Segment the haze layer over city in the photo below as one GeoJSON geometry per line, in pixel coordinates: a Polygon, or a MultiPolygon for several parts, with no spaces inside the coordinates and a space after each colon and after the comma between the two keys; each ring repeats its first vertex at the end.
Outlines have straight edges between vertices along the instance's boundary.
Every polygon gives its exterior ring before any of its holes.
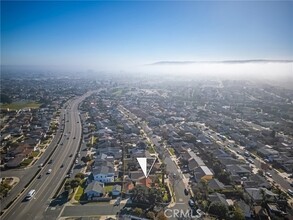
{"type": "Polygon", "coordinates": [[[9,220],[28,219],[205,219],[243,220],[248,219],[293,219],[293,213],[293,1],[67,1],[1,1],[1,23],[0,152],[0,179],[1,219],[9,220]]]}

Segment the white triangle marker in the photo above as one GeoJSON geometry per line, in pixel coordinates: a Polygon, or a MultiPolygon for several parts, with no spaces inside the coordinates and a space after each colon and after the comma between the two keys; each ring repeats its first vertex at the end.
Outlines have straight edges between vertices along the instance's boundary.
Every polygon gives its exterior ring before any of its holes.
{"type": "Polygon", "coordinates": [[[147,158],[143,157],[141,158],[137,158],[137,159],[142,170],[146,178],[147,178],[155,163],[157,158],[148,158],[150,159],[154,159],[153,163],[150,168],[148,172],[147,171],[147,158]]]}
{"type": "Polygon", "coordinates": [[[137,158],[137,159],[142,170],[146,178],[147,178],[147,158],[137,158]]]}

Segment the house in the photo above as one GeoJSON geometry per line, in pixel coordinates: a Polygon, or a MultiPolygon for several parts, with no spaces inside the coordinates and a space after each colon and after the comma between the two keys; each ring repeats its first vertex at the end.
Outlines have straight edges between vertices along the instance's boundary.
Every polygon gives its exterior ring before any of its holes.
{"type": "Polygon", "coordinates": [[[271,161],[275,160],[274,159],[274,158],[278,158],[279,156],[279,151],[273,150],[275,149],[270,148],[267,146],[265,146],[265,147],[257,149],[257,154],[264,158],[269,159],[271,161]]]}
{"type": "Polygon", "coordinates": [[[230,204],[227,200],[224,194],[217,193],[213,193],[208,196],[208,197],[210,201],[215,202],[220,202],[224,204],[224,205],[228,207],[230,204]]]}
{"type": "Polygon", "coordinates": [[[265,188],[245,188],[245,190],[250,197],[253,201],[254,203],[259,204],[263,201],[264,197],[268,200],[266,201],[274,202],[276,201],[277,195],[278,194],[275,194],[269,190],[268,190],[265,188]]]}
{"type": "Polygon", "coordinates": [[[107,162],[107,165],[95,166],[92,171],[92,175],[94,180],[97,181],[104,183],[107,182],[114,182],[115,177],[115,173],[114,168],[112,163],[107,162]]]}
{"type": "Polygon", "coordinates": [[[193,170],[195,180],[198,182],[203,179],[208,181],[212,179],[213,177],[213,172],[206,166],[200,166],[193,170]]]}
{"type": "Polygon", "coordinates": [[[7,168],[14,168],[20,166],[21,162],[27,157],[23,154],[19,154],[17,155],[12,159],[7,162],[6,165],[7,168]]]}
{"type": "Polygon", "coordinates": [[[238,206],[239,206],[243,213],[245,218],[246,219],[248,220],[253,219],[252,216],[252,212],[251,207],[247,204],[246,204],[244,200],[239,200],[241,201],[237,201],[238,206]]]}
{"type": "Polygon", "coordinates": [[[242,165],[232,164],[231,165],[227,165],[226,168],[227,172],[229,172],[233,178],[233,176],[245,177],[249,177],[251,175],[251,171],[245,168],[246,167],[242,165]]]}
{"type": "Polygon", "coordinates": [[[119,196],[121,193],[121,186],[119,185],[114,185],[112,191],[112,196],[119,196]]]}
{"type": "Polygon", "coordinates": [[[84,192],[87,196],[88,200],[94,200],[95,197],[99,197],[103,196],[104,192],[104,184],[100,182],[96,181],[92,181],[94,182],[89,183],[86,188],[84,192]]]}
{"type": "Polygon", "coordinates": [[[211,180],[208,182],[208,188],[212,190],[221,190],[225,188],[225,185],[217,179],[215,178],[211,180]]]}

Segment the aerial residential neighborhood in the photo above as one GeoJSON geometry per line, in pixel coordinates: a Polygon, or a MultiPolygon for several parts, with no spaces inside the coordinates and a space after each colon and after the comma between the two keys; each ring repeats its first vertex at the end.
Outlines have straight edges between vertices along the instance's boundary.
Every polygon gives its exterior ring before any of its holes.
{"type": "MultiPolygon", "coordinates": [[[[168,211],[175,208],[189,211],[193,217],[200,219],[228,219],[289,218],[292,214],[292,169],[293,165],[292,144],[293,131],[287,121],[278,118],[290,117],[291,109],[282,111],[282,115],[270,115],[270,109],[276,105],[292,105],[289,95],[285,98],[259,104],[253,99],[245,99],[245,105],[251,107],[243,112],[239,112],[238,91],[241,87],[236,88],[227,81],[222,87],[211,81],[209,87],[204,87],[205,92],[199,93],[190,83],[177,89],[166,88],[146,81],[139,87],[134,84],[127,86],[121,80],[114,83],[107,80],[93,83],[90,80],[84,84],[91,84],[92,88],[85,89],[81,83],[79,89],[65,95],[60,95],[60,100],[47,98],[46,104],[42,104],[41,97],[29,100],[38,104],[33,107],[14,109],[2,108],[3,123],[1,133],[1,170],[3,188],[1,200],[3,201],[2,212],[5,216],[10,205],[16,210],[15,202],[11,200],[14,196],[20,200],[22,194],[16,193],[24,187],[25,192],[32,189],[31,185],[37,188],[40,181],[56,181],[57,186],[52,187],[48,208],[39,215],[50,219],[60,216],[78,216],[77,210],[87,209],[112,218],[120,218],[161,219],[168,218],[168,211]],[[148,166],[148,176],[144,173],[136,158],[145,158],[154,159],[148,166]],[[225,93],[231,100],[235,95],[233,105],[225,103],[225,93]],[[253,111],[258,112],[257,117],[249,112],[253,111]],[[221,102],[213,96],[221,96],[221,102]],[[270,124],[263,123],[269,117],[270,124]],[[53,175],[57,175],[59,179],[51,179],[53,175]],[[217,207],[221,207],[222,212],[217,212],[217,207]],[[197,94],[192,101],[191,94],[197,94]]],[[[261,99],[260,92],[249,93],[249,97],[256,95],[261,99]]],[[[21,99],[16,96],[12,103],[18,103],[21,99]]],[[[269,90],[271,94],[277,91],[269,90]]],[[[37,197],[39,190],[35,189],[37,197]]]]}
{"type": "Polygon", "coordinates": [[[0,220],[235,220],[293,220],[293,28],[293,0],[279,1],[199,1],[119,1],[17,1],[1,0],[0,5],[1,22],[0,96],[0,220]]]}

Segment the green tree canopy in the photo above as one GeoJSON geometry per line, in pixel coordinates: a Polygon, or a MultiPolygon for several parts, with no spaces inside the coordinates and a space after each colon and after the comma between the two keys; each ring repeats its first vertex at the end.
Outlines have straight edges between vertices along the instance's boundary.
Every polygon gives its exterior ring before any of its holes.
{"type": "Polygon", "coordinates": [[[228,207],[224,204],[220,202],[212,202],[209,207],[208,211],[210,214],[215,215],[219,217],[219,219],[227,219],[228,213],[228,207]]]}

